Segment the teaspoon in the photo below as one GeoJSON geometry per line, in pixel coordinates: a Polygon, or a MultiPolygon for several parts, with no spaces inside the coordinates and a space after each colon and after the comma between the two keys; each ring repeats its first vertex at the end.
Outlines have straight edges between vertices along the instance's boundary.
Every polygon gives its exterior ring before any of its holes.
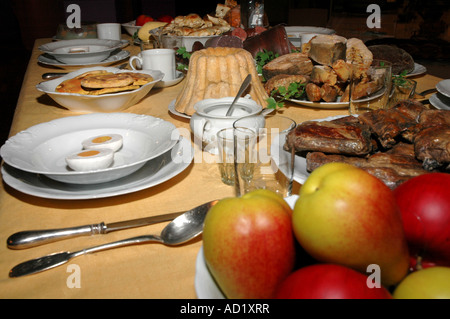
{"type": "Polygon", "coordinates": [[[247,88],[251,81],[251,74],[248,74],[241,85],[241,86],[235,98],[227,111],[226,116],[231,116],[233,112],[235,104],[242,94],[247,88]]]}
{"type": "Polygon", "coordinates": [[[210,207],[218,201],[213,201],[210,206],[203,205],[196,209],[191,210],[177,217],[162,230],[160,235],[146,235],[129,238],[88,248],[73,252],[66,251],[45,256],[20,263],[11,269],[9,273],[9,277],[19,277],[47,270],[64,264],[73,258],[86,254],[135,244],[151,243],[152,242],[161,243],[170,246],[180,245],[196,237],[202,233],[204,220],[210,207]]]}

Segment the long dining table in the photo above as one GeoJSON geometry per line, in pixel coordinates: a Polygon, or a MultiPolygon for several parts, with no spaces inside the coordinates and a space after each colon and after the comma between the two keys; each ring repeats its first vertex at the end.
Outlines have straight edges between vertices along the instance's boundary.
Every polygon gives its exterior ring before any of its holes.
{"type": "MultiPolygon", "coordinates": [[[[61,228],[105,222],[106,223],[187,210],[211,200],[234,196],[234,188],[221,182],[218,166],[215,162],[207,159],[206,155],[188,134],[194,149],[194,158],[187,168],[174,177],[160,184],[137,191],[103,198],[77,199],[55,199],[27,194],[10,186],[3,181],[0,185],[0,298],[116,298],[197,299],[194,283],[196,274],[196,260],[202,245],[201,236],[183,245],[172,247],[156,243],[136,245],[84,255],[71,260],[67,264],[39,273],[17,278],[9,278],[10,269],[23,261],[62,251],[75,251],[101,244],[135,236],[160,233],[166,222],[106,234],[80,237],[58,241],[32,248],[16,250],[7,247],[6,241],[11,234],[24,230],[61,228]],[[77,285],[71,284],[76,269],[78,271],[77,285]]],[[[51,65],[38,63],[38,56],[43,53],[37,47],[52,41],[49,37],[36,40],[23,81],[10,131],[10,137],[32,126],[61,118],[81,115],[60,106],[44,93],[36,89],[36,85],[41,82],[43,73],[50,72],[63,72],[69,68],[60,69],[51,65]]],[[[168,121],[186,132],[190,132],[189,119],[172,114],[167,106],[176,98],[184,84],[184,80],[174,86],[161,88],[153,88],[141,101],[121,112],[148,115],[168,121]]],[[[284,107],[276,112],[292,118],[297,122],[348,114],[348,109],[320,109],[286,102],[284,107]]],[[[442,79],[425,73],[415,77],[418,92],[434,87],[442,79]]],[[[140,47],[131,43],[123,49],[129,51],[131,57],[140,51],[140,47]]],[[[302,186],[295,182],[294,193],[302,186]]],[[[118,61],[115,65],[121,64],[127,61],[118,61]]]]}

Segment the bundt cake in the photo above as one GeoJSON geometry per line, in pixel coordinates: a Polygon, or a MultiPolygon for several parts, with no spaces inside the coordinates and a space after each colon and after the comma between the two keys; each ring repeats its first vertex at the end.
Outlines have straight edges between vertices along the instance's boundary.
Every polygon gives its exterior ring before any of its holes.
{"type": "Polygon", "coordinates": [[[175,110],[183,114],[191,115],[195,112],[194,108],[194,104],[203,99],[228,97],[236,95],[243,81],[248,74],[252,74],[252,80],[248,92],[253,100],[254,100],[264,108],[267,104],[268,95],[259,79],[256,69],[254,60],[251,54],[247,51],[241,48],[217,47],[212,47],[196,51],[191,55],[188,72],[182,89],[175,102],[175,110]]]}

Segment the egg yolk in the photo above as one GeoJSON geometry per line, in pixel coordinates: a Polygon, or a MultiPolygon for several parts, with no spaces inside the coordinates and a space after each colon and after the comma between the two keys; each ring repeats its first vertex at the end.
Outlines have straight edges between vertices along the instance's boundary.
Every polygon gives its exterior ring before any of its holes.
{"type": "Polygon", "coordinates": [[[87,151],[79,153],[78,156],[85,157],[95,156],[96,155],[100,153],[99,151],[95,150],[89,150],[91,151],[87,151]]]}
{"type": "Polygon", "coordinates": [[[112,139],[112,137],[108,136],[102,136],[95,138],[91,141],[94,143],[103,143],[112,139]]]}

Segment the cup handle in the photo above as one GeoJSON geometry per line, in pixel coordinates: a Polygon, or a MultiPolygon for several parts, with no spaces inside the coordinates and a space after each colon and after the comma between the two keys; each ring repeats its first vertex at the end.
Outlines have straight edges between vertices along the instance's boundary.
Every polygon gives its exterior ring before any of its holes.
{"type": "Polygon", "coordinates": [[[134,66],[133,61],[136,60],[137,60],[142,67],[143,63],[142,59],[138,56],[134,56],[129,59],[129,63],[130,67],[134,70],[136,70],[138,69],[134,66]]]}

